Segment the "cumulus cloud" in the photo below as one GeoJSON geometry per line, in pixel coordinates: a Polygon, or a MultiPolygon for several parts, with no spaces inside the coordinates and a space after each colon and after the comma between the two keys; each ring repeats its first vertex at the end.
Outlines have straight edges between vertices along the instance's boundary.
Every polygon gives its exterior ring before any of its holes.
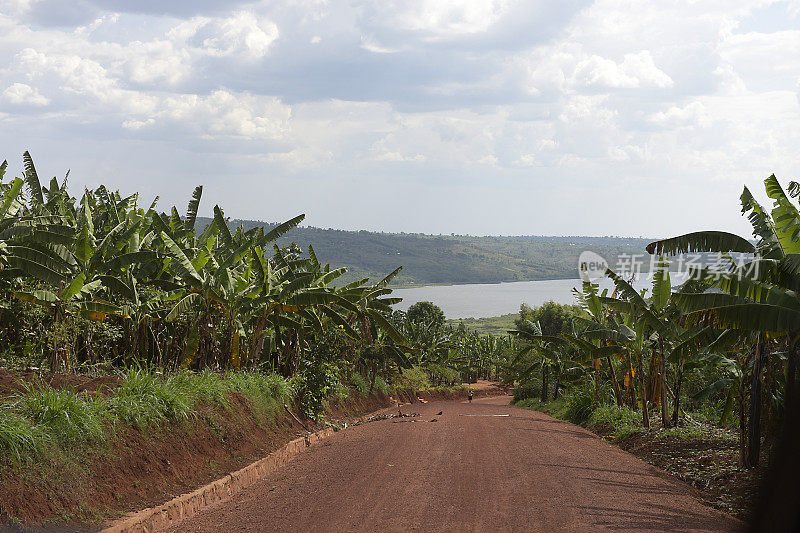
{"type": "Polygon", "coordinates": [[[229,17],[203,20],[196,28],[194,34],[189,40],[205,53],[217,57],[232,57],[259,58],[264,57],[270,49],[270,45],[277,39],[279,34],[277,26],[272,21],[257,17],[252,12],[240,11],[229,17]]]}
{"type": "Polygon", "coordinates": [[[0,0],[0,118],[3,146],[18,153],[28,148],[73,170],[73,180],[118,179],[130,178],[169,201],[183,203],[185,191],[171,191],[166,178],[189,188],[198,179],[236,216],[265,218],[263,197],[279,193],[284,200],[269,205],[277,213],[309,212],[320,225],[414,231],[494,233],[665,233],[646,208],[623,215],[598,212],[598,205],[613,205],[622,193],[631,197],[633,206],[680,198],[701,220],[685,221],[687,231],[723,219],[735,229],[737,209],[700,203],[711,194],[738,196],[737,187],[774,172],[786,177],[797,177],[796,147],[800,142],[800,35],[796,2],[728,2],[682,3],[569,0],[555,3],[538,0],[425,0],[374,2],[258,2],[77,0],[0,0]],[[390,207],[379,200],[388,194],[399,197],[390,207]],[[485,226],[468,213],[487,212],[485,226]],[[353,205],[363,195],[376,201],[353,205]],[[644,226],[630,230],[633,217],[644,226]],[[420,216],[406,216],[410,205],[420,216]],[[226,187],[234,178],[243,187],[226,187]]]}
{"type": "Polygon", "coordinates": [[[13,83],[2,92],[2,99],[9,104],[16,105],[29,105],[39,107],[48,105],[51,100],[40,94],[38,90],[24,83],[13,83]]]}
{"type": "Polygon", "coordinates": [[[151,113],[129,123],[127,127],[136,130],[159,126],[166,131],[181,131],[207,139],[214,139],[224,137],[233,137],[245,140],[278,140],[282,138],[291,110],[275,98],[259,96],[246,93],[233,93],[227,90],[219,89],[206,96],[192,95],[176,95],[163,98],[158,101],[151,113]]]}

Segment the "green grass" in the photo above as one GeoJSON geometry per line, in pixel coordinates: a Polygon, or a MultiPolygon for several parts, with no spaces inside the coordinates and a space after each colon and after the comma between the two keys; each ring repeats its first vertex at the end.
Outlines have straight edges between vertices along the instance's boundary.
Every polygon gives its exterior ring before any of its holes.
{"type": "Polygon", "coordinates": [[[289,381],[276,374],[266,374],[255,372],[237,371],[227,373],[224,378],[229,390],[241,394],[250,401],[255,413],[262,416],[274,412],[282,407],[284,403],[291,403],[295,397],[295,392],[289,381]]]}
{"type": "Polygon", "coordinates": [[[598,405],[595,401],[595,392],[591,382],[585,382],[566,391],[556,400],[543,402],[539,399],[540,391],[540,386],[537,382],[533,381],[517,386],[514,392],[515,396],[514,405],[525,408],[546,411],[553,416],[583,426],[601,426],[612,433],[615,438],[624,438],[641,430],[640,415],[635,411],[625,406],[621,407],[602,399],[608,397],[608,391],[603,390],[600,395],[601,401],[598,405]]]}
{"type": "Polygon", "coordinates": [[[625,438],[634,434],[642,430],[640,414],[626,406],[620,407],[614,404],[608,404],[600,406],[593,410],[588,419],[588,425],[593,426],[601,426],[605,428],[613,434],[615,438],[625,438]]]}
{"type": "Polygon", "coordinates": [[[193,408],[196,400],[191,394],[187,394],[185,382],[176,380],[172,378],[162,379],[156,374],[143,370],[129,370],[125,376],[121,384],[109,401],[109,408],[115,419],[139,428],[143,428],[152,424],[167,422],[187,421],[194,415],[193,408]]]}
{"type": "MultiPolygon", "coordinates": [[[[369,378],[363,376],[357,372],[353,372],[350,378],[350,387],[363,397],[369,395],[371,383],[369,378]]],[[[387,382],[381,376],[376,376],[373,391],[388,394],[391,389],[387,382]]]]}
{"type": "Polygon", "coordinates": [[[537,397],[530,397],[512,401],[513,405],[524,408],[538,410],[551,410],[552,402],[543,402],[537,397]]]}
{"type": "Polygon", "coordinates": [[[541,383],[537,380],[533,380],[521,384],[515,387],[514,388],[514,401],[517,402],[541,397],[541,383]]]}
{"type": "Polygon", "coordinates": [[[351,387],[357,391],[361,396],[366,396],[369,391],[370,385],[369,381],[365,378],[358,372],[353,372],[350,378],[350,383],[351,387]]]}
{"type": "Polygon", "coordinates": [[[594,408],[594,394],[590,386],[585,385],[576,388],[565,394],[563,411],[561,414],[565,419],[576,424],[583,425],[588,421],[594,408]]]}
{"type": "MultiPolygon", "coordinates": [[[[109,397],[79,393],[69,389],[54,389],[45,384],[28,385],[25,390],[5,402],[0,402],[0,462],[7,460],[18,465],[27,458],[43,457],[52,452],[80,449],[108,440],[120,423],[141,429],[166,424],[187,422],[198,416],[200,405],[230,408],[231,394],[236,393],[244,397],[250,405],[254,416],[261,418],[271,416],[286,404],[295,402],[296,393],[289,381],[276,374],[251,371],[236,371],[224,373],[183,371],[170,375],[163,375],[142,369],[126,371],[109,397]]],[[[390,389],[383,379],[377,378],[375,384],[375,390],[386,392],[390,389]]],[[[363,386],[368,392],[369,384],[362,378],[363,386]]],[[[343,392],[337,389],[333,393],[343,392]]]]}
{"type": "Polygon", "coordinates": [[[189,398],[191,398],[192,404],[199,402],[211,405],[218,405],[224,407],[229,407],[228,393],[231,389],[230,382],[226,380],[224,376],[220,374],[206,370],[198,373],[185,370],[170,377],[173,386],[189,398]]]}
{"type": "Polygon", "coordinates": [[[100,441],[104,439],[104,409],[103,402],[98,400],[94,401],[87,399],[86,394],[77,394],[70,390],[59,390],[43,385],[28,385],[25,392],[19,396],[16,405],[18,411],[38,425],[58,442],[63,445],[75,442],[89,442],[100,441]]]}
{"type": "Polygon", "coordinates": [[[198,373],[183,371],[168,377],[163,377],[145,370],[130,370],[109,402],[110,409],[116,419],[140,428],[156,423],[184,421],[194,417],[197,404],[229,406],[229,394],[233,392],[241,394],[251,403],[254,413],[259,416],[268,415],[294,399],[294,392],[288,381],[278,375],[247,371],[235,371],[222,374],[206,371],[198,373]]]}
{"type": "Polygon", "coordinates": [[[516,400],[512,404],[518,407],[548,412],[552,416],[584,426],[597,428],[604,434],[610,433],[617,441],[645,431],[655,432],[659,439],[686,439],[709,438],[736,441],[735,432],[705,421],[695,413],[691,413],[689,418],[695,419],[681,426],[660,430],[660,419],[654,412],[651,421],[652,430],[647,430],[643,427],[641,413],[626,406],[620,407],[612,403],[604,403],[598,406],[593,403],[593,391],[588,387],[582,387],[571,390],[564,396],[554,401],[543,402],[537,397],[529,397],[516,400]]]}
{"type": "Polygon", "coordinates": [[[43,427],[36,424],[30,419],[13,411],[9,405],[1,405],[0,410],[0,450],[4,456],[9,457],[14,464],[20,464],[25,458],[40,457],[45,453],[52,441],[51,437],[43,427]]]}
{"type": "Polygon", "coordinates": [[[515,325],[514,321],[521,316],[517,313],[503,315],[494,317],[476,318],[454,319],[446,320],[449,325],[456,327],[463,323],[466,329],[482,334],[491,334],[501,336],[505,336],[509,330],[515,329],[515,325]]]}
{"type": "Polygon", "coordinates": [[[374,390],[380,392],[384,394],[388,394],[391,390],[388,384],[381,376],[377,376],[375,380],[374,390]]]}

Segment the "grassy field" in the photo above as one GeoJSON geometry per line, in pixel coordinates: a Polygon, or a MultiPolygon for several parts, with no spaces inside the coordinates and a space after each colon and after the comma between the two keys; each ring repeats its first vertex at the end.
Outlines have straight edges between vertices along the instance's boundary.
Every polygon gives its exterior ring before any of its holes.
{"type": "Polygon", "coordinates": [[[517,313],[513,313],[500,316],[481,318],[472,318],[448,320],[447,323],[457,328],[461,323],[469,330],[477,332],[481,334],[506,335],[508,330],[514,329],[514,321],[521,316],[517,313]]]}

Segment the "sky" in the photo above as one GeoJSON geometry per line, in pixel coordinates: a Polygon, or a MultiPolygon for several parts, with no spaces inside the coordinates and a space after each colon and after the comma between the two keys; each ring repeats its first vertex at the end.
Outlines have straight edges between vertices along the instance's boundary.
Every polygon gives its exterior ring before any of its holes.
{"type": "Polygon", "coordinates": [[[21,153],[30,150],[41,178],[68,175],[74,194],[102,183],[126,193],[141,192],[144,204],[159,194],[162,211],[176,204],[182,212],[196,184],[205,186],[201,214],[209,215],[218,203],[230,217],[275,221],[306,213],[306,224],[326,228],[478,235],[608,235],[662,237],[703,229],[721,229],[747,235],[749,227],[740,213],[739,196],[745,183],[764,203],[763,179],[773,173],[785,184],[800,177],[800,0],[777,2],[714,1],[436,0],[215,2],[211,0],[0,0],[0,143],[12,177],[21,171],[21,153]]]}

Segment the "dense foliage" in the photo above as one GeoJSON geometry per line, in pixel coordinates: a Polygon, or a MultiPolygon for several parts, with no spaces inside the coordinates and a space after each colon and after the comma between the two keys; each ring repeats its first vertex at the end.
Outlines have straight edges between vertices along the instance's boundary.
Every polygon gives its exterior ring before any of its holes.
{"type": "Polygon", "coordinates": [[[280,248],[273,241],[303,221],[303,214],[264,232],[262,228],[231,230],[220,206],[214,206],[215,219],[201,230],[195,226],[203,187],[196,187],[183,217],[174,206],[169,213],[156,211],[156,199],[144,209],[137,194],[124,198],[104,186],[84,191],[79,200],[71,196],[65,180],[52,179],[47,187],[41,185],[32,160],[26,152],[24,177],[0,183],[0,288],[2,292],[0,331],[6,352],[4,358],[44,361],[51,371],[71,371],[81,366],[144,365],[165,368],[220,369],[259,368],[273,370],[288,377],[303,370],[305,361],[324,351],[321,344],[337,343],[337,357],[358,368],[380,332],[386,336],[381,354],[399,366],[408,365],[401,346],[408,342],[386,319],[394,302],[385,286],[399,268],[377,283],[361,281],[334,288],[330,283],[346,271],[321,264],[311,246],[306,253],[295,244],[280,248]]]}
{"type": "MultiPolygon", "coordinates": [[[[576,291],[579,309],[548,304],[538,309],[523,308],[514,335],[524,343],[510,364],[510,377],[524,383],[539,379],[520,388],[520,401],[538,394],[541,402],[567,388],[565,416],[578,422],[586,421],[597,408],[601,419],[631,426],[631,411],[637,411],[642,428],[658,422],[663,429],[692,422],[694,418],[715,418],[716,423],[738,428],[742,465],[756,466],[762,454],[762,442],[772,443],[780,433],[787,409],[797,409],[797,351],[800,338],[800,211],[773,176],[766,179],[766,193],[775,202],[771,213],[757,203],[746,187],[741,195],[742,207],[752,225],[756,242],[725,232],[697,232],[651,243],[646,250],[659,255],[650,293],[635,291],[629,282],[611,270],[605,273],[616,284],[613,293],[599,292],[597,285],[585,281],[582,291],[576,291]],[[675,290],[670,282],[670,259],[686,252],[717,253],[721,259],[715,264],[693,268],[687,281],[675,290]],[[617,410],[605,409],[610,402],[617,410]],[[734,260],[733,253],[745,254],[734,260]]],[[[800,195],[800,185],[792,182],[788,187],[792,197],[800,195]]]]}
{"type": "Polygon", "coordinates": [[[411,361],[415,369],[425,371],[428,382],[435,386],[452,385],[463,379],[471,383],[479,379],[499,379],[506,360],[513,353],[514,341],[509,337],[484,334],[469,330],[461,324],[457,325],[448,324],[441,309],[431,302],[420,302],[411,306],[406,312],[396,311],[392,314],[391,321],[404,336],[409,339],[411,351],[411,361]]]}
{"type": "Polygon", "coordinates": [[[203,188],[194,189],[183,217],[176,207],[159,213],[156,199],[143,208],[138,194],[124,197],[102,185],[75,198],[70,193],[66,178],[42,185],[30,154],[24,153],[24,176],[4,181],[6,162],[0,168],[0,337],[4,365],[46,369],[51,372],[104,371],[132,368],[227,371],[252,368],[289,378],[297,400],[310,416],[319,413],[325,400],[346,385],[358,386],[366,376],[367,390],[386,388],[386,381],[404,383],[403,371],[422,371],[433,385],[461,383],[461,379],[496,374],[497,355],[504,341],[444,326],[444,314],[433,304],[419,304],[406,314],[392,314],[391,306],[399,301],[386,286],[402,269],[398,267],[375,284],[366,279],[344,284],[334,284],[348,269],[323,266],[311,244],[304,250],[295,242],[278,245],[279,238],[299,225],[303,214],[269,229],[232,227],[219,206],[214,206],[214,218],[204,225],[197,222],[203,188]]]}

